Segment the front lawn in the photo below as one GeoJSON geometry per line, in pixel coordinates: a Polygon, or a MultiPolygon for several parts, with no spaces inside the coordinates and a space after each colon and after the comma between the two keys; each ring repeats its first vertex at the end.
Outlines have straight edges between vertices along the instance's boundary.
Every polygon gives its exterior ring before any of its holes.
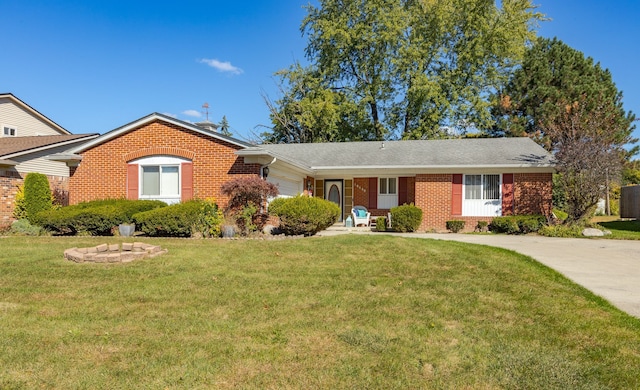
{"type": "Polygon", "coordinates": [[[318,388],[565,389],[640,388],[640,321],[621,312],[556,273],[526,257],[501,249],[451,242],[398,237],[351,235],[276,241],[238,240],[140,239],[170,249],[167,255],[126,264],[77,264],[62,259],[63,249],[121,242],[118,238],[0,237],[0,388],[173,389],[307,389],[318,388]]]}
{"type": "Polygon", "coordinates": [[[640,221],[636,220],[614,220],[616,221],[600,222],[597,224],[608,230],[613,234],[605,236],[605,238],[617,239],[634,240],[640,240],[640,221]]]}

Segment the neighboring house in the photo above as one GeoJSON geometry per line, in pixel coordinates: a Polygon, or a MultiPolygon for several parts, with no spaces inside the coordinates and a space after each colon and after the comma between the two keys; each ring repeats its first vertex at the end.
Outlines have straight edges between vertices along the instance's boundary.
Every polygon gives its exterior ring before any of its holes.
{"type": "Polygon", "coordinates": [[[550,214],[551,208],[553,165],[551,155],[529,138],[472,139],[304,144],[252,145],[199,126],[160,114],[154,113],[103,135],[71,150],[65,158],[71,161],[82,159],[81,163],[72,170],[70,184],[70,203],[106,198],[159,199],[172,203],[189,199],[214,197],[223,207],[228,200],[220,192],[221,184],[234,177],[259,174],[278,186],[282,196],[292,196],[305,191],[340,204],[344,219],[355,205],[366,206],[374,216],[386,215],[390,208],[411,202],[423,210],[422,230],[445,231],[446,220],[459,219],[467,221],[466,227],[472,229],[479,220],[490,221],[494,216],[520,214],[550,214]]]}
{"type": "Polygon", "coordinates": [[[72,134],[10,93],[0,93],[0,228],[9,225],[12,221],[15,196],[27,173],[38,172],[47,175],[52,190],[58,201],[63,204],[67,203],[68,195],[69,169],[66,163],[48,160],[49,155],[58,153],[98,136],[98,134],[72,134]]]}

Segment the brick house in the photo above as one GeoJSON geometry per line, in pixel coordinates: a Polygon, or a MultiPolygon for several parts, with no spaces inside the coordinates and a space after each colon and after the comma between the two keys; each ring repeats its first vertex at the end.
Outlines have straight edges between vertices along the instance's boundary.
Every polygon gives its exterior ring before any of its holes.
{"type": "Polygon", "coordinates": [[[215,198],[223,207],[227,200],[220,192],[220,185],[231,178],[246,175],[259,175],[276,184],[282,196],[291,196],[306,191],[339,204],[342,210],[342,218],[346,218],[355,204],[365,206],[374,216],[386,214],[391,207],[411,202],[422,209],[424,215],[420,230],[444,231],[446,220],[458,219],[466,220],[471,228],[480,220],[490,221],[494,216],[520,214],[550,214],[551,208],[553,162],[551,155],[529,138],[472,139],[261,145],[252,145],[216,132],[212,127],[207,128],[155,113],[104,134],[69,151],[62,159],[81,159],[81,163],[71,169],[69,192],[70,203],[107,198],[159,199],[172,203],[194,198],[215,198]]]}
{"type": "Polygon", "coordinates": [[[38,172],[46,175],[49,181],[51,189],[58,203],[63,205],[68,204],[69,167],[66,162],[48,160],[48,156],[58,153],[98,136],[98,134],[73,134],[10,93],[0,93],[0,228],[6,228],[13,220],[13,213],[15,202],[15,197],[27,174],[31,172],[38,172]]]}

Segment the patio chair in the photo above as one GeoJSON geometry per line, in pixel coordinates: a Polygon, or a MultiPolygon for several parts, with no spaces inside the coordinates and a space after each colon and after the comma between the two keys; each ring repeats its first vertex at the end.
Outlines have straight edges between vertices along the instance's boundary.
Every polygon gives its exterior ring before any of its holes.
{"type": "Polygon", "coordinates": [[[370,219],[371,213],[363,206],[354,206],[351,211],[352,216],[354,225],[356,227],[363,224],[366,226],[370,226],[370,219]]]}

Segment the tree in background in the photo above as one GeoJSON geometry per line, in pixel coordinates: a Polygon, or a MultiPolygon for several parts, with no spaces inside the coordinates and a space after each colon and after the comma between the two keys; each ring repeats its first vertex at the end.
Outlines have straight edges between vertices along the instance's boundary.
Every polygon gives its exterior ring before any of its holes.
{"type": "Polygon", "coordinates": [[[274,141],[313,142],[319,140],[380,140],[398,135],[404,138],[434,138],[448,135],[440,130],[445,126],[464,130],[471,128],[484,128],[492,124],[489,95],[506,82],[510,73],[523,57],[527,43],[535,37],[534,26],[542,17],[535,9],[530,0],[503,0],[499,8],[494,0],[449,0],[429,1],[407,0],[320,0],[318,7],[310,5],[300,30],[309,37],[305,55],[311,64],[307,69],[296,65],[280,73],[284,97],[274,102],[267,101],[274,126],[274,141]]]}
{"type": "Polygon", "coordinates": [[[612,179],[619,176],[626,154],[624,147],[631,139],[620,126],[625,126],[619,119],[619,105],[602,95],[588,97],[584,96],[578,101],[570,103],[559,103],[555,115],[540,123],[540,128],[548,139],[550,148],[555,157],[558,171],[558,183],[564,192],[565,210],[568,214],[567,223],[572,224],[580,223],[592,216],[599,200],[604,198],[609,190],[608,186],[612,179]]]}
{"type": "Polygon", "coordinates": [[[226,136],[232,136],[232,134],[230,130],[230,126],[227,119],[225,115],[223,115],[222,119],[219,125],[220,133],[226,136]]]}
{"type": "MultiPolygon", "coordinates": [[[[544,124],[553,122],[555,117],[566,115],[564,108],[566,104],[580,101],[581,111],[599,110],[603,102],[610,102],[609,113],[615,124],[609,127],[612,131],[616,131],[618,139],[626,139],[631,143],[637,142],[630,137],[634,128],[632,124],[635,117],[632,113],[623,111],[622,92],[618,90],[609,71],[603,68],[590,57],[585,58],[583,53],[570,47],[558,39],[538,38],[535,44],[526,52],[522,66],[515,71],[511,79],[504,89],[494,96],[493,116],[496,124],[490,132],[493,136],[530,136],[549,149],[552,143],[544,129],[544,124]]],[[[630,157],[638,151],[636,146],[626,153],[630,157]]]]}

